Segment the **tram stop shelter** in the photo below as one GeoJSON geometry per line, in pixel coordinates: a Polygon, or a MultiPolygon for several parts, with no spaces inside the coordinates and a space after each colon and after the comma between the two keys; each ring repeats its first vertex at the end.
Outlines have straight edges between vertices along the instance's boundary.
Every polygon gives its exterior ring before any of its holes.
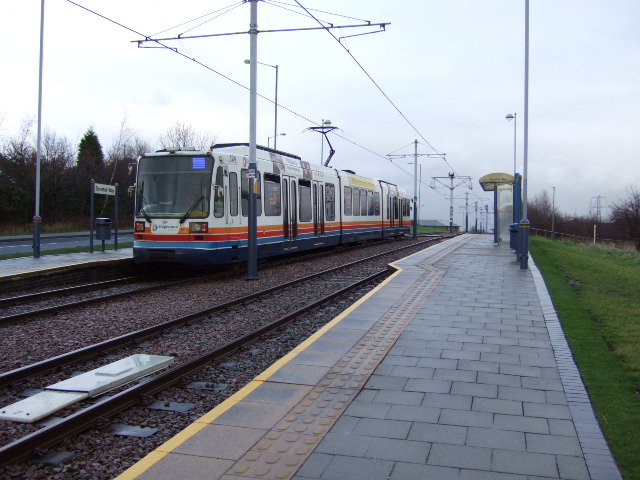
{"type": "Polygon", "coordinates": [[[497,172],[485,175],[479,179],[480,185],[484,191],[493,192],[494,196],[494,244],[498,244],[503,240],[510,241],[510,226],[513,220],[513,191],[515,176],[510,174],[497,172]]]}

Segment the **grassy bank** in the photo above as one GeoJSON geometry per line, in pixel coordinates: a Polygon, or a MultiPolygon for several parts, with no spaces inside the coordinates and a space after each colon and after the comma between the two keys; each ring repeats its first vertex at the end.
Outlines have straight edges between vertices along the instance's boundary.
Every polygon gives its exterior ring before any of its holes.
{"type": "Polygon", "coordinates": [[[582,245],[531,237],[530,250],[536,264],[541,271],[551,295],[575,358],[595,408],[601,426],[626,479],[640,479],[640,254],[636,252],[624,252],[591,248],[582,245]]]}
{"type": "MultiPolygon", "coordinates": [[[[41,250],[41,256],[52,255],[57,255],[74,253],[85,252],[89,252],[90,248],[88,247],[78,247],[50,250],[41,250]]],[[[30,252],[13,253],[5,254],[0,254],[0,261],[13,258],[30,257],[34,256],[31,250],[30,252]]],[[[119,250],[133,247],[133,242],[127,242],[125,243],[119,243],[118,248],[119,250]]],[[[94,246],[94,252],[99,252],[102,250],[102,246],[100,242],[97,242],[94,246]]],[[[106,250],[114,250],[114,245],[113,243],[104,245],[106,250]]]]}

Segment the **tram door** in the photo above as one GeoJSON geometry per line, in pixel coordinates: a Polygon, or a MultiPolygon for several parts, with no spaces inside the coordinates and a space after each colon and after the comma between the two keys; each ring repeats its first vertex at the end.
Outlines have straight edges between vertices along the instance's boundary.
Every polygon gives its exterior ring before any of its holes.
{"type": "Polygon", "coordinates": [[[314,180],[313,185],[313,212],[314,232],[314,236],[325,236],[325,223],[324,192],[323,183],[314,180]]]}
{"type": "Polygon", "coordinates": [[[295,178],[283,176],[282,179],[282,191],[283,213],[283,237],[285,244],[284,248],[286,249],[295,248],[295,242],[297,239],[298,234],[297,213],[297,187],[295,178]]]}
{"type": "Polygon", "coordinates": [[[230,228],[230,223],[233,223],[233,218],[229,217],[235,213],[237,218],[237,173],[233,171],[232,176],[233,184],[230,182],[228,168],[223,166],[217,166],[215,173],[215,182],[213,192],[213,217],[215,218],[216,230],[219,235],[223,235],[226,240],[229,236],[230,228]],[[233,202],[235,199],[235,211],[233,202]],[[234,193],[232,188],[236,188],[234,193]]]}
{"type": "Polygon", "coordinates": [[[397,208],[397,197],[393,196],[388,196],[388,209],[389,227],[394,228],[396,224],[397,208]]]}

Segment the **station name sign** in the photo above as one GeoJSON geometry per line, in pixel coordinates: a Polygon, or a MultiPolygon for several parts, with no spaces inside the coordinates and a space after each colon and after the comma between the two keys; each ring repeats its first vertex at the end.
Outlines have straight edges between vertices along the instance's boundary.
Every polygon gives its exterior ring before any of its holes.
{"type": "Polygon", "coordinates": [[[484,191],[494,191],[497,185],[510,184],[514,184],[514,176],[510,174],[506,173],[491,173],[484,176],[479,179],[479,182],[484,191]]]}
{"type": "Polygon", "coordinates": [[[114,196],[116,193],[116,187],[111,185],[101,184],[95,183],[94,186],[94,193],[98,194],[109,195],[114,196]]]}

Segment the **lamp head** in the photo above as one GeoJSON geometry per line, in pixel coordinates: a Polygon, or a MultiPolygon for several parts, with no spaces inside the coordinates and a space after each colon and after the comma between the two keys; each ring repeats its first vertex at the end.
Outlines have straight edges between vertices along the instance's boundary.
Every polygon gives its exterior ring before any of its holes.
{"type": "Polygon", "coordinates": [[[250,60],[249,59],[245,59],[244,62],[246,64],[250,64],[250,60]]]}
{"type": "Polygon", "coordinates": [[[508,114],[507,114],[505,118],[510,121],[511,119],[512,121],[515,117],[515,115],[510,113],[508,114]]]}

